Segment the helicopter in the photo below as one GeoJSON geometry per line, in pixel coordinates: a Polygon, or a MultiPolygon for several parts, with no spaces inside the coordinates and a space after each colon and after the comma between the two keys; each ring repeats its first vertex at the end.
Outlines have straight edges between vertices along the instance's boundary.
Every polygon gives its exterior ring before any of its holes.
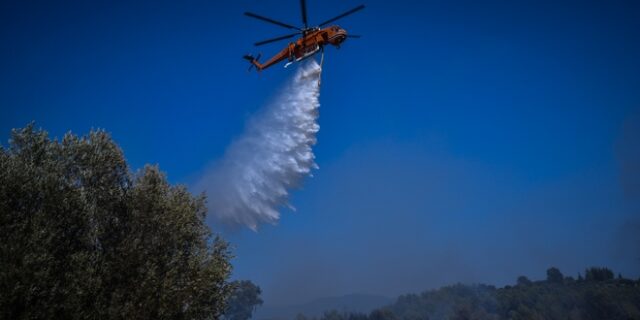
{"type": "Polygon", "coordinates": [[[329,44],[338,47],[348,38],[360,38],[359,35],[349,35],[346,30],[337,25],[325,26],[337,20],[361,10],[365,8],[365,5],[360,5],[337,16],[321,23],[314,27],[308,27],[307,17],[306,0],[300,0],[303,27],[298,27],[250,12],[244,12],[246,16],[277,25],[289,29],[293,29],[298,30],[294,33],[258,42],[253,45],[257,46],[292,38],[301,35],[295,42],[291,42],[282,50],[264,63],[258,62],[262,54],[258,54],[257,57],[247,54],[243,58],[249,61],[251,65],[249,69],[250,71],[254,66],[259,72],[282,61],[287,60],[285,68],[295,62],[299,62],[312,56],[322,50],[323,55],[322,61],[324,57],[324,46],[329,44]]]}

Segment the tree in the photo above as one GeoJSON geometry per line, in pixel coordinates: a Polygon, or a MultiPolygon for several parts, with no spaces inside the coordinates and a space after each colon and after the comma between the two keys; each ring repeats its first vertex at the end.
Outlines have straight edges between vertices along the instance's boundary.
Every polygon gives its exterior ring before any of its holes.
{"type": "Polygon", "coordinates": [[[307,320],[307,318],[304,314],[300,313],[299,313],[295,316],[295,320],[307,320]]]}
{"type": "Polygon", "coordinates": [[[547,281],[551,283],[563,283],[564,276],[563,275],[558,268],[552,267],[548,269],[547,270],[547,281]]]}
{"type": "Polygon", "coordinates": [[[587,281],[604,281],[611,280],[614,278],[614,274],[611,270],[607,268],[592,267],[585,270],[585,277],[587,281]]]}
{"type": "MultiPolygon", "coordinates": [[[[369,320],[368,316],[365,314],[363,313],[353,312],[348,314],[348,320],[369,320]]],[[[429,319],[424,319],[427,320],[429,319]]]]}
{"type": "Polygon", "coordinates": [[[380,308],[382,309],[376,309],[371,312],[369,316],[369,320],[392,320],[396,319],[396,318],[392,311],[389,310],[384,308],[380,308]]]}
{"type": "Polygon", "coordinates": [[[591,289],[585,293],[585,313],[589,315],[593,319],[625,319],[624,315],[620,313],[616,305],[616,301],[613,300],[606,292],[595,289],[591,289]]]}
{"type": "Polygon", "coordinates": [[[325,311],[322,317],[320,318],[323,320],[347,320],[348,316],[347,314],[343,312],[338,312],[340,311],[333,309],[335,310],[325,311]]]}
{"type": "Polygon", "coordinates": [[[532,284],[531,280],[530,280],[525,276],[519,276],[517,279],[517,285],[522,286],[526,286],[532,284]]]}
{"type": "Polygon", "coordinates": [[[156,166],[147,166],[137,174],[131,173],[120,149],[104,131],[93,131],[83,138],[67,133],[61,141],[51,140],[46,132],[30,126],[13,132],[7,149],[0,146],[0,319],[33,319],[54,318],[77,319],[217,319],[224,309],[231,288],[227,280],[231,270],[229,249],[226,242],[212,235],[204,221],[206,212],[204,196],[194,197],[183,186],[171,186],[156,166]]]}
{"type": "Polygon", "coordinates": [[[263,301],[260,297],[261,291],[260,287],[247,280],[235,281],[231,284],[234,288],[233,292],[229,298],[227,308],[225,312],[225,318],[231,320],[245,320],[250,319],[257,306],[262,305],[263,301]]]}

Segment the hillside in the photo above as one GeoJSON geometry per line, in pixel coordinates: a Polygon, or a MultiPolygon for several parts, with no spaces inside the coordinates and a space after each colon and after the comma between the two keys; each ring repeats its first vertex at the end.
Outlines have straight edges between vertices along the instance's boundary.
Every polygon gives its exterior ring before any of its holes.
{"type": "Polygon", "coordinates": [[[261,320],[270,320],[293,319],[299,314],[303,314],[309,317],[318,317],[323,315],[326,310],[338,310],[344,313],[368,313],[376,308],[380,308],[393,302],[392,299],[384,296],[365,294],[351,294],[337,297],[328,297],[319,299],[303,304],[277,307],[267,306],[259,308],[253,318],[261,320]]]}
{"type": "Polygon", "coordinates": [[[404,319],[408,320],[463,319],[640,319],[640,280],[626,279],[620,275],[614,277],[613,272],[606,268],[590,268],[586,270],[584,278],[580,275],[576,278],[563,276],[557,268],[549,268],[547,272],[547,279],[542,281],[531,281],[524,276],[518,277],[516,285],[499,288],[488,285],[471,285],[457,284],[423,292],[419,294],[408,294],[400,296],[394,303],[367,313],[342,312],[340,309],[326,312],[320,319],[325,320],[381,320],[404,319]]]}

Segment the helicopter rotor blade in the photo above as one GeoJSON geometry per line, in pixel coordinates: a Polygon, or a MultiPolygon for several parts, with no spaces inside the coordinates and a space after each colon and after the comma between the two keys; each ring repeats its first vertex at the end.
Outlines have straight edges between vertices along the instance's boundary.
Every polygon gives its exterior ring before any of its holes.
{"type": "Polygon", "coordinates": [[[363,5],[361,5],[346,12],[344,13],[326,21],[318,25],[321,27],[327,24],[337,20],[354,13],[365,8],[365,6],[363,5]]]}
{"type": "Polygon", "coordinates": [[[279,37],[266,40],[254,43],[255,46],[258,46],[263,45],[269,43],[278,41],[294,37],[295,36],[301,34],[298,32],[296,33],[287,35],[279,37]]]}
{"type": "Polygon", "coordinates": [[[300,28],[281,22],[262,16],[249,12],[244,12],[245,15],[256,19],[265,21],[274,24],[290,29],[294,29],[302,31],[300,28]]]}
{"type": "Polygon", "coordinates": [[[301,8],[302,19],[304,27],[304,29],[308,29],[307,13],[306,4],[306,0],[300,0],[301,8]]]}

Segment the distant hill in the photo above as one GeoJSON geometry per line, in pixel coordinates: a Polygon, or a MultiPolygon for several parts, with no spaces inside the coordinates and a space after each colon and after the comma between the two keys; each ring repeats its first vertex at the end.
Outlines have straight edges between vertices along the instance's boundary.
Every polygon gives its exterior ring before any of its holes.
{"type": "Polygon", "coordinates": [[[532,281],[524,276],[518,277],[516,285],[499,288],[489,285],[471,285],[457,284],[423,292],[419,294],[409,294],[403,295],[390,305],[367,312],[346,312],[338,308],[327,308],[328,312],[319,317],[306,317],[306,320],[460,320],[544,319],[595,320],[605,319],[616,320],[640,319],[640,280],[627,279],[620,275],[614,278],[614,273],[608,268],[591,267],[585,270],[584,277],[580,275],[576,278],[570,276],[566,277],[556,267],[547,269],[547,280],[532,281]]]}
{"type": "Polygon", "coordinates": [[[347,313],[368,313],[377,308],[385,306],[392,303],[394,299],[385,296],[365,294],[351,294],[343,296],[322,298],[303,304],[278,307],[265,306],[258,308],[253,319],[262,320],[292,320],[299,314],[303,314],[308,317],[319,317],[323,315],[326,310],[336,310],[347,313]]]}

